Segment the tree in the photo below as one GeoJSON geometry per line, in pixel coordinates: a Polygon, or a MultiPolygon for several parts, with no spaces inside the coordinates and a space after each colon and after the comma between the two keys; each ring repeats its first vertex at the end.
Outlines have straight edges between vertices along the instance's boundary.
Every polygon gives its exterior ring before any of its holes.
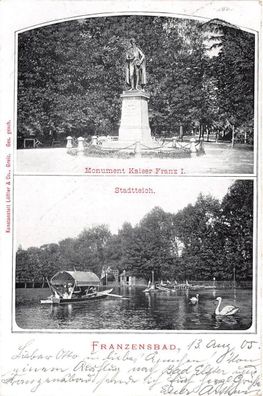
{"type": "Polygon", "coordinates": [[[122,243],[123,241],[120,235],[120,233],[116,234],[118,235],[112,235],[107,241],[104,251],[105,262],[107,266],[111,267],[111,269],[118,269],[121,273],[124,268],[123,265],[123,258],[122,243]]]}
{"type": "Polygon", "coordinates": [[[57,243],[59,244],[60,256],[60,261],[61,267],[65,270],[72,271],[76,265],[77,263],[77,256],[75,246],[76,242],[76,238],[67,238],[57,243]]]}
{"type": "Polygon", "coordinates": [[[16,255],[16,281],[26,280],[28,275],[29,275],[28,266],[29,259],[27,251],[22,249],[18,249],[16,255]]]}
{"type": "Polygon", "coordinates": [[[240,132],[246,133],[249,130],[248,138],[253,142],[254,99],[254,80],[255,58],[255,36],[236,27],[218,20],[212,20],[205,26],[210,33],[210,40],[211,44],[210,49],[215,50],[216,48],[215,56],[211,56],[208,72],[210,76],[214,78],[216,82],[216,94],[218,109],[218,120],[223,122],[226,127],[228,125],[238,127],[240,132]]]}
{"type": "Polygon", "coordinates": [[[153,133],[158,135],[163,130],[167,135],[175,133],[175,128],[183,122],[188,127],[194,119],[203,120],[206,106],[203,82],[205,65],[205,49],[203,43],[203,35],[200,22],[165,17],[139,16],[134,15],[83,19],[55,24],[27,31],[19,34],[18,53],[18,128],[20,132],[33,132],[42,140],[47,139],[52,131],[65,139],[65,135],[86,136],[97,134],[117,134],[120,117],[120,93],[124,87],[124,74],[125,48],[130,37],[134,36],[146,55],[148,81],[147,90],[151,93],[150,110],[150,120],[153,133]]]}
{"type": "Polygon", "coordinates": [[[83,230],[76,240],[74,245],[75,255],[76,263],[75,261],[76,269],[79,270],[90,271],[94,272],[100,276],[102,268],[105,264],[105,260],[104,249],[106,245],[108,240],[111,236],[111,233],[105,225],[102,225],[83,230]]]}
{"type": "Polygon", "coordinates": [[[171,277],[173,261],[176,256],[177,258],[177,246],[175,242],[172,225],[172,219],[170,214],[166,213],[160,208],[156,207],[150,213],[146,215],[136,227],[132,228],[130,224],[125,224],[120,233],[122,240],[122,256],[124,269],[129,270],[135,275],[143,277],[147,279],[151,278],[151,272],[154,271],[156,279],[171,277]]]}
{"type": "Polygon", "coordinates": [[[175,215],[174,220],[177,237],[181,240],[184,246],[181,263],[184,267],[184,275],[185,279],[189,279],[210,280],[217,275],[217,263],[222,249],[220,237],[218,237],[217,224],[219,220],[220,212],[220,202],[211,196],[204,196],[200,194],[195,205],[190,204],[175,215]]]}
{"type": "Polygon", "coordinates": [[[138,263],[140,263],[141,257],[141,249],[139,244],[138,233],[138,227],[133,228],[131,224],[127,222],[125,222],[122,227],[118,233],[118,237],[120,241],[120,247],[121,255],[119,263],[119,270],[130,270],[135,273],[136,271],[135,269],[138,263]]]}
{"type": "Polygon", "coordinates": [[[253,277],[252,275],[253,267],[253,181],[249,180],[237,180],[230,188],[222,202],[222,214],[221,221],[223,225],[223,236],[225,241],[224,250],[224,264],[225,274],[229,279],[233,280],[234,278],[238,281],[243,280],[251,281],[253,277]]]}

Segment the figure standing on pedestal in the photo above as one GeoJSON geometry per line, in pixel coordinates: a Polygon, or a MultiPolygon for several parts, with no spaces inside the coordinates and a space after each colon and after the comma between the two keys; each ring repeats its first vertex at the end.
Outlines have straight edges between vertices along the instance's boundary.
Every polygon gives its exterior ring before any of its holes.
{"type": "Polygon", "coordinates": [[[126,75],[126,82],[130,89],[131,90],[139,90],[139,85],[142,91],[146,83],[146,75],[145,60],[145,56],[141,50],[136,46],[135,39],[131,38],[130,41],[130,46],[126,54],[126,63],[125,67],[126,75]]]}

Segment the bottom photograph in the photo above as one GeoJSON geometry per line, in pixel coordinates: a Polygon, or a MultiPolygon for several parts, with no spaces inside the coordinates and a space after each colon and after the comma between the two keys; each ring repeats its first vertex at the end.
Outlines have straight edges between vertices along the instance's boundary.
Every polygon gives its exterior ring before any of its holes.
{"type": "Polygon", "coordinates": [[[14,279],[13,298],[14,330],[117,330],[145,331],[158,330],[183,331],[192,330],[206,331],[247,330],[253,325],[253,267],[258,263],[253,263],[253,181],[216,177],[171,178],[129,177],[17,176],[15,180],[14,203],[14,279]]]}

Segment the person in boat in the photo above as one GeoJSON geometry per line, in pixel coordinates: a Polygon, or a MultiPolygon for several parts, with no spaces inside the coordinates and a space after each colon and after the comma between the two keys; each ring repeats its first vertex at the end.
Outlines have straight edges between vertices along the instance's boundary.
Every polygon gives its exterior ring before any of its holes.
{"type": "Polygon", "coordinates": [[[73,288],[72,283],[69,283],[68,286],[68,293],[71,298],[73,292],[73,288]]]}
{"type": "Polygon", "coordinates": [[[62,295],[63,299],[68,299],[69,297],[68,288],[67,290],[67,285],[64,285],[63,290],[63,294],[62,295]]]}
{"type": "Polygon", "coordinates": [[[94,294],[95,295],[97,291],[96,289],[97,288],[92,286],[87,289],[86,290],[86,295],[89,295],[94,294]]]}

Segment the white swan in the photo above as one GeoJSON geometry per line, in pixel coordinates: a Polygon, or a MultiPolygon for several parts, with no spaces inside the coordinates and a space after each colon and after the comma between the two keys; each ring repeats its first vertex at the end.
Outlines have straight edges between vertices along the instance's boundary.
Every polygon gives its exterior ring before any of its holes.
{"type": "Polygon", "coordinates": [[[217,297],[216,299],[218,302],[218,304],[215,311],[215,315],[224,316],[229,316],[233,315],[238,312],[239,308],[231,305],[229,305],[225,306],[220,312],[219,310],[220,304],[221,306],[222,299],[221,297],[217,297]]]}
{"type": "Polygon", "coordinates": [[[191,298],[190,298],[189,302],[193,304],[194,304],[198,303],[199,299],[199,294],[196,294],[196,296],[191,298]]]}

